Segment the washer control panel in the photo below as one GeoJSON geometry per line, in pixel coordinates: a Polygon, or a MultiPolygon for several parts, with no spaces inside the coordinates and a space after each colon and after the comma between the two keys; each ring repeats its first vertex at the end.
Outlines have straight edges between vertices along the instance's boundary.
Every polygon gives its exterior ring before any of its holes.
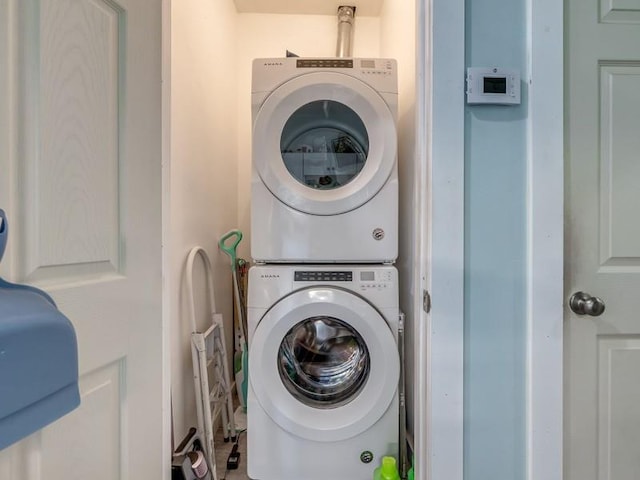
{"type": "MultiPolygon", "coordinates": [[[[391,265],[335,265],[301,264],[295,265],[279,264],[270,265],[254,265],[249,271],[249,283],[247,304],[249,308],[269,308],[277,301],[296,291],[303,289],[315,289],[324,290],[339,289],[359,295],[373,304],[380,309],[398,309],[398,273],[396,268],[391,265]]],[[[316,297],[319,302],[331,301],[332,295],[316,297]]]]}
{"type": "Polygon", "coordinates": [[[374,289],[379,290],[390,288],[391,283],[393,280],[393,274],[389,271],[360,270],[359,275],[360,290],[374,289]]]}
{"type": "Polygon", "coordinates": [[[391,288],[393,280],[393,275],[391,271],[387,270],[373,270],[361,269],[357,271],[348,271],[342,270],[338,271],[326,270],[296,270],[294,273],[294,282],[317,283],[329,282],[334,283],[346,282],[353,283],[359,290],[381,290],[391,288]]]}

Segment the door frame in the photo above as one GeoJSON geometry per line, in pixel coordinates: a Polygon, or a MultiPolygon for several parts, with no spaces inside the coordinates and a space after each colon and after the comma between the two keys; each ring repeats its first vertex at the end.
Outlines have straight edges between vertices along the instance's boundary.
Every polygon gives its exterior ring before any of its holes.
{"type": "MultiPolygon", "coordinates": [[[[423,199],[419,218],[425,218],[421,241],[425,276],[419,277],[434,299],[431,314],[425,314],[417,327],[417,379],[428,379],[416,387],[416,426],[415,441],[417,476],[420,480],[462,480],[464,467],[463,427],[464,291],[464,72],[465,0],[418,0],[417,84],[426,86],[417,89],[417,133],[429,132],[427,140],[418,135],[417,156],[424,166],[423,189],[429,192],[423,199]],[[431,341],[435,332],[438,341],[431,341]]],[[[526,0],[527,71],[522,76],[528,87],[526,235],[527,240],[526,317],[526,477],[530,479],[562,479],[563,393],[563,229],[564,214],[563,57],[563,3],[552,0],[526,0]]]]}
{"type": "Polygon", "coordinates": [[[171,94],[171,72],[172,0],[162,0],[161,36],[162,64],[161,68],[162,82],[161,100],[162,132],[162,249],[163,294],[162,307],[162,362],[163,394],[161,399],[163,411],[163,448],[162,461],[164,466],[162,480],[169,480],[171,475],[172,456],[174,449],[174,438],[171,392],[171,365],[172,361],[171,344],[171,290],[178,287],[174,285],[170,274],[171,268],[171,201],[171,94]]]}
{"type": "Polygon", "coordinates": [[[553,480],[562,480],[563,452],[563,355],[564,249],[564,3],[553,0],[528,0],[528,36],[529,70],[527,78],[529,85],[529,101],[527,174],[527,250],[527,402],[527,478],[531,480],[542,478],[553,480]]]}
{"type": "Polygon", "coordinates": [[[421,220],[415,237],[416,251],[421,252],[421,260],[414,272],[415,353],[414,444],[416,478],[420,480],[463,480],[463,462],[464,302],[464,83],[465,43],[464,0],[416,0],[416,185],[416,218],[421,220]],[[424,291],[434,300],[426,309],[423,301],[424,291]]]}

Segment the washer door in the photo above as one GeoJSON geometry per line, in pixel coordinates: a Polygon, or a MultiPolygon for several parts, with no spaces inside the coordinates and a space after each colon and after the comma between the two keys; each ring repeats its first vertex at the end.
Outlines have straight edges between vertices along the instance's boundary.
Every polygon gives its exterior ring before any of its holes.
{"type": "Polygon", "coordinates": [[[381,314],[369,303],[355,294],[336,288],[313,287],[295,292],[275,304],[260,321],[252,338],[249,354],[249,378],[259,403],[275,423],[294,435],[316,441],[336,441],[350,438],[368,429],[378,421],[390,405],[396,393],[399,377],[398,349],[394,336],[381,314]]]}
{"type": "Polygon", "coordinates": [[[299,76],[283,84],[268,96],[255,118],[253,136],[253,161],[260,178],[273,195],[288,206],[301,212],[318,215],[335,215],[356,209],[371,199],[383,187],[393,170],[396,160],[397,137],[393,115],[380,95],[365,83],[348,75],[330,72],[317,72],[299,76]]]}

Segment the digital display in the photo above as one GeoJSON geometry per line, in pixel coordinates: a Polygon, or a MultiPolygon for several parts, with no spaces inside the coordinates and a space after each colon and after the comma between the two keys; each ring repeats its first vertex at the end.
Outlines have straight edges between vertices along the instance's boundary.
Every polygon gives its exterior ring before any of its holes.
{"type": "Polygon", "coordinates": [[[361,272],[360,273],[360,280],[363,281],[375,281],[375,272],[371,271],[363,271],[361,272]]]}
{"type": "Polygon", "coordinates": [[[483,93],[488,94],[507,94],[507,81],[506,77],[493,77],[485,76],[483,79],[483,93]]]}

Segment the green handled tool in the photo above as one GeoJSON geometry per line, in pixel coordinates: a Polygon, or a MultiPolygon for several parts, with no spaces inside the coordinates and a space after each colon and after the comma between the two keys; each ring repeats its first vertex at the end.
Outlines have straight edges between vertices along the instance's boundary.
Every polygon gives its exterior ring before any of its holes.
{"type": "Polygon", "coordinates": [[[248,383],[248,350],[246,341],[247,335],[247,324],[246,313],[240,293],[240,289],[239,280],[237,272],[237,248],[244,236],[240,230],[234,229],[224,234],[219,240],[218,245],[221,250],[230,257],[232,273],[234,295],[238,317],[238,321],[234,330],[235,334],[234,372],[238,394],[241,406],[246,410],[248,383]]]}

